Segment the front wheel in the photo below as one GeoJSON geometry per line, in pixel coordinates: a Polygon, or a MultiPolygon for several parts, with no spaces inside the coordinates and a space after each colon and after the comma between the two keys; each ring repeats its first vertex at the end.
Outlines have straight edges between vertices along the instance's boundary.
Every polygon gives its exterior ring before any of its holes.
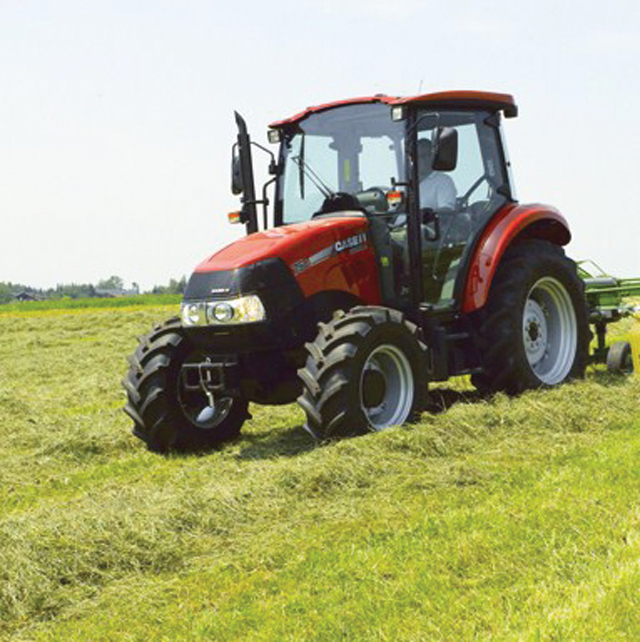
{"type": "Polygon", "coordinates": [[[405,319],[399,311],[380,307],[357,307],[347,312],[338,311],[330,323],[321,325],[316,341],[307,345],[308,356],[305,367],[298,371],[303,384],[303,393],[297,401],[306,413],[308,429],[318,437],[323,438],[361,433],[367,430],[379,431],[414,419],[424,404],[426,392],[426,346],[422,343],[417,327],[405,319]]]}
{"type": "Polygon", "coordinates": [[[130,359],[130,368],[122,383],[127,393],[127,403],[124,409],[134,422],[133,433],[145,442],[150,450],[158,452],[206,450],[236,437],[248,416],[246,400],[231,396],[213,396],[187,385],[181,374],[182,366],[190,362],[200,362],[204,359],[194,350],[181,328],[179,320],[174,318],[154,328],[150,333],[139,340],[139,345],[130,359]]]}
{"type": "Polygon", "coordinates": [[[562,249],[548,242],[537,240],[530,240],[516,244],[506,252],[496,273],[487,303],[477,316],[477,329],[484,371],[471,379],[482,391],[503,391],[513,394],[536,387],[557,385],[567,380],[583,376],[587,365],[590,336],[583,281],[577,275],[575,263],[566,257],[562,249]]]}

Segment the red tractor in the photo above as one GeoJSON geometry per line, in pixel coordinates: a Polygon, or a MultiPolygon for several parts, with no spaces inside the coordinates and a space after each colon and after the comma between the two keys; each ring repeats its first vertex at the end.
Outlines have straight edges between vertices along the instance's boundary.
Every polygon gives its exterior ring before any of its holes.
{"type": "Polygon", "coordinates": [[[461,90],[401,98],[380,95],[321,105],[270,125],[269,141],[280,145],[277,156],[250,141],[244,121],[237,113],[238,139],[233,152],[232,190],[241,195],[242,209],[229,218],[246,225],[247,235],[202,262],[189,279],[179,317],[168,320],[140,340],[124,382],[135,433],[154,451],[204,449],[236,437],[248,416],[248,403],[283,404],[297,400],[307,415],[306,428],[320,439],[382,429],[413,420],[425,405],[428,383],[466,374],[480,390],[513,393],[541,386],[553,386],[585,373],[590,335],[584,284],[562,249],[572,238],[565,218],[552,206],[517,203],[500,120],[518,115],[513,96],[461,90]],[[252,162],[252,146],[271,153],[270,179],[256,199],[252,162]],[[273,208],[269,213],[267,192],[274,183],[273,208]]]}

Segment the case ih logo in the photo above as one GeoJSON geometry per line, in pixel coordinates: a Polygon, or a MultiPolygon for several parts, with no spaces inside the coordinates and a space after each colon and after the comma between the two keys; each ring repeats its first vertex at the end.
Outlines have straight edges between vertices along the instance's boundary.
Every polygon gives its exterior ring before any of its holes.
{"type": "Polygon", "coordinates": [[[366,243],[366,236],[363,232],[359,234],[343,240],[337,241],[334,245],[335,252],[339,253],[346,250],[358,248],[366,243]]]}
{"type": "Polygon", "coordinates": [[[367,237],[365,233],[360,234],[340,240],[309,257],[296,261],[293,265],[294,274],[299,274],[329,258],[337,254],[348,250],[355,251],[364,249],[367,241],[367,237]]]}

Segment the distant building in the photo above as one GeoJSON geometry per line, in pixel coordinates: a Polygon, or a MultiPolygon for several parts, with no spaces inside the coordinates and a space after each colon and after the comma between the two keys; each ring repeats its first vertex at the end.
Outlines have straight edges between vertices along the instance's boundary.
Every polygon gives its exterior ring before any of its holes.
{"type": "Polygon", "coordinates": [[[43,298],[35,293],[26,291],[22,291],[14,295],[14,300],[19,301],[17,302],[36,301],[43,300],[43,298]]]}

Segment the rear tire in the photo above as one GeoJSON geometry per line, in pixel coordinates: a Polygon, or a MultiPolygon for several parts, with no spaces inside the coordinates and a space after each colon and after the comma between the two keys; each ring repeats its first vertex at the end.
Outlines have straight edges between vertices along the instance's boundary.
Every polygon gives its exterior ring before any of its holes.
{"type": "Polygon", "coordinates": [[[634,370],[633,359],[632,355],[631,344],[623,341],[612,343],[607,353],[607,368],[609,372],[628,375],[633,374],[634,370]]]}
{"type": "Polygon", "coordinates": [[[545,241],[529,240],[518,243],[507,250],[496,272],[486,305],[478,314],[476,320],[484,372],[472,377],[472,381],[483,393],[499,391],[516,394],[528,389],[557,385],[570,379],[583,377],[588,360],[590,335],[583,281],[578,277],[575,263],[566,257],[562,248],[545,241]]]}
{"type": "Polygon", "coordinates": [[[127,403],[124,410],[134,422],[133,433],[145,442],[150,450],[157,452],[180,451],[200,451],[212,448],[238,436],[244,422],[248,417],[247,402],[241,398],[227,397],[216,399],[213,408],[203,392],[186,391],[180,382],[180,369],[185,362],[196,360],[201,362],[182,330],[179,319],[173,318],[155,328],[147,335],[139,339],[139,345],[130,359],[130,368],[122,383],[127,393],[127,403]]]}
{"type": "Polygon", "coordinates": [[[424,405],[426,398],[426,347],[420,338],[419,329],[398,311],[381,307],[355,307],[348,312],[338,311],[331,322],[319,325],[319,334],[314,342],[306,345],[308,353],[306,364],[298,373],[303,383],[303,394],[297,399],[307,416],[307,428],[318,438],[353,435],[370,430],[377,431],[415,419],[424,405]]]}

